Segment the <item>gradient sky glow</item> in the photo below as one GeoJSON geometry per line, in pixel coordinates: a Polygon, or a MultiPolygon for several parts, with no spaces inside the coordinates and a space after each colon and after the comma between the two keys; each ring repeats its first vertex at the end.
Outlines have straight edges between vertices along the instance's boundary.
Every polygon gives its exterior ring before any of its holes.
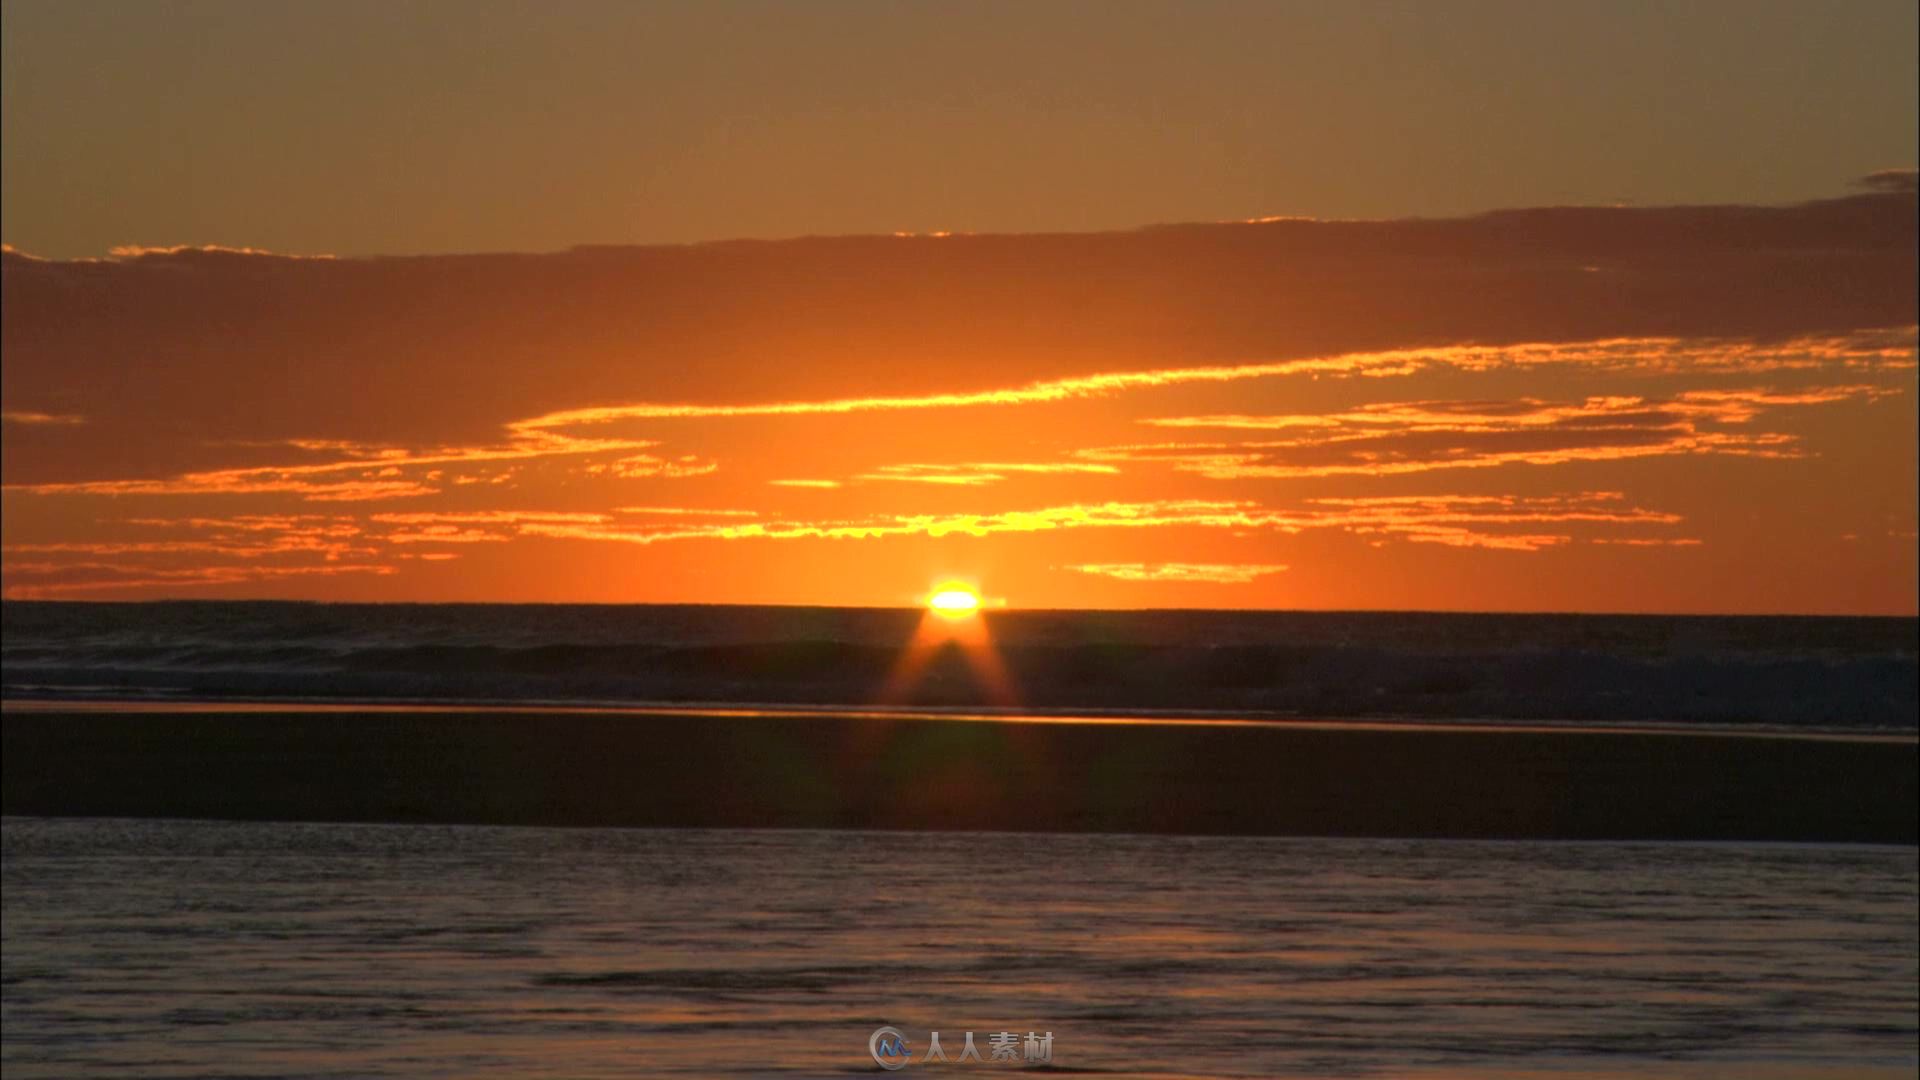
{"type": "Polygon", "coordinates": [[[1247,2],[764,3],[234,2],[8,2],[4,8],[4,237],[18,248],[48,257],[100,256],[117,245],[225,244],[304,253],[369,254],[554,250],[584,243],[645,243],[907,231],[1079,231],[1264,216],[1405,217],[1552,204],[1778,202],[1824,197],[1856,175],[1915,164],[1920,103],[1916,5],[1906,2],[1323,3],[1247,2]]]}
{"type": "Polygon", "coordinates": [[[913,603],[938,581],[961,580],[1010,605],[1913,613],[1917,602],[1916,9],[1908,5],[572,5],[10,4],[5,5],[3,586],[7,597],[295,596],[325,599],[913,603]]]}

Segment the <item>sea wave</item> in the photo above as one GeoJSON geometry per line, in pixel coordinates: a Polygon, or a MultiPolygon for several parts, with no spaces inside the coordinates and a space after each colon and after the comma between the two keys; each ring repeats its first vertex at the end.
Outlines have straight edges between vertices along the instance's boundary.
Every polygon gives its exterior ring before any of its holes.
{"type": "Polygon", "coordinates": [[[154,697],[760,703],[1220,712],[1288,716],[1735,723],[1844,728],[1920,727],[1920,623],[1910,619],[1247,612],[998,612],[986,616],[985,644],[936,644],[902,678],[903,662],[922,616],[904,610],[741,607],[478,605],[337,605],[223,602],[140,604],[7,603],[0,673],[7,697],[154,697]],[[981,649],[990,649],[998,678],[982,678],[981,649]]]}

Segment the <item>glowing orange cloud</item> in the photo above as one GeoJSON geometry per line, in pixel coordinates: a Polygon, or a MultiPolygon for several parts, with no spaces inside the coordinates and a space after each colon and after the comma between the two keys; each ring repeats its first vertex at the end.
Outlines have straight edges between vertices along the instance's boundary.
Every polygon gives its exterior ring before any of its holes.
{"type": "Polygon", "coordinates": [[[1119,469],[1114,465],[1093,462],[989,463],[923,464],[918,463],[883,465],[872,472],[860,474],[859,480],[897,481],[964,486],[977,486],[1004,481],[1010,475],[1118,474],[1119,469]]]}
{"type": "Polygon", "coordinates": [[[192,472],[168,479],[88,481],[6,485],[6,490],[46,495],[217,495],[279,493],[296,495],[306,501],[370,501],[431,495],[439,489],[421,480],[406,478],[405,470],[427,466],[472,464],[625,451],[658,445],[657,441],[641,439],[581,439],[554,433],[537,433],[506,445],[445,448],[417,451],[328,440],[290,443],[301,448],[346,449],[352,456],[343,460],[309,464],[253,467],[192,472]],[[337,480],[310,479],[355,472],[355,477],[337,480]]]}
{"type": "MultiPolygon", "coordinates": [[[[1264,527],[1287,533],[1318,528],[1338,528],[1367,533],[1392,533],[1427,542],[1469,544],[1482,534],[1466,527],[1552,522],[1671,525],[1683,520],[1676,514],[1618,505],[1624,496],[1616,492],[1592,492],[1568,496],[1517,497],[1445,495],[1313,500],[1303,509],[1274,508],[1243,500],[1175,500],[1140,503],[1074,504],[986,514],[896,515],[853,521],[773,521],[738,524],[698,524],[642,529],[531,520],[517,524],[523,534],[558,538],[646,544],[703,539],[734,540],[865,539],[899,536],[989,535],[1085,529],[1255,529],[1264,527]]],[[[1569,539],[1532,537],[1507,543],[1496,537],[1477,545],[1528,550],[1569,539]]]]}
{"type": "Polygon", "coordinates": [[[603,474],[625,479],[656,477],[679,478],[704,475],[719,470],[717,463],[702,460],[693,455],[684,455],[671,461],[647,453],[620,458],[613,461],[588,465],[584,470],[590,474],[603,474]]]}
{"type": "Polygon", "coordinates": [[[1289,567],[1278,564],[1232,564],[1179,562],[1157,563],[1132,562],[1128,563],[1094,563],[1073,565],[1067,568],[1083,573],[1133,582],[1192,582],[1226,584],[1243,584],[1264,576],[1284,572],[1289,567]]]}
{"type": "Polygon", "coordinates": [[[760,516],[758,511],[747,509],[682,507],[660,506],[621,506],[613,508],[615,512],[623,514],[680,517],[694,516],[699,517],[713,517],[748,518],[760,516]]]}
{"type": "Polygon", "coordinates": [[[1909,328],[1801,338],[1770,345],[1709,339],[1619,338],[1567,343],[1533,343],[1494,347],[1470,346],[1391,350],[1246,364],[1195,366],[1104,373],[1035,382],[1016,387],[976,391],[743,404],[640,403],[561,410],[511,423],[510,432],[528,438],[565,428],[622,421],[806,415],[842,415],[862,412],[1039,404],[1195,383],[1220,383],[1298,375],[1407,375],[1433,366],[1472,371],[1562,365],[1617,370],[1767,371],[1828,366],[1915,367],[1915,338],[1920,328],[1909,328]]]}
{"type": "Polygon", "coordinates": [[[1162,464],[1216,479],[1402,475],[1441,469],[1486,468],[1512,464],[1545,465],[1688,454],[1783,457],[1799,456],[1798,437],[1774,432],[1727,431],[1702,425],[1740,426],[1773,409],[1875,399],[1903,393],[1896,387],[1849,385],[1777,391],[1759,389],[1686,391],[1665,400],[1626,396],[1593,397],[1577,403],[1555,403],[1529,398],[1506,401],[1426,401],[1379,403],[1330,414],[1259,416],[1233,414],[1152,418],[1142,422],[1160,427],[1271,430],[1288,432],[1288,438],[1230,443],[1161,443],[1092,448],[1079,453],[1093,460],[1162,464]]]}
{"type": "Polygon", "coordinates": [[[109,255],[115,259],[161,258],[185,254],[235,255],[284,259],[302,259],[335,260],[337,256],[330,254],[286,254],[253,247],[236,247],[213,244],[197,245],[182,244],[166,246],[118,245],[109,248],[109,255]]]}
{"type": "Polygon", "coordinates": [[[62,414],[25,410],[0,410],[0,422],[29,426],[70,426],[84,424],[85,417],[75,414],[62,414]]]}
{"type": "Polygon", "coordinates": [[[215,565],[173,569],[106,563],[9,563],[0,568],[14,582],[5,590],[9,599],[49,599],[77,592],[157,587],[178,588],[201,588],[289,578],[361,574],[370,575],[391,575],[397,571],[394,566],[382,564],[336,564],[301,566],[215,565]],[[90,576],[75,579],[76,573],[90,576]]]}
{"type": "MultiPolygon", "coordinates": [[[[1111,395],[1126,391],[1297,375],[1405,375],[1436,366],[1475,371],[1554,364],[1617,370],[1667,371],[1683,356],[1688,369],[1753,371],[1830,366],[1901,370],[1915,365],[1915,328],[1793,340],[1765,346],[1744,342],[1652,338],[1397,350],[1251,364],[1157,369],[1048,380],[1014,388],[973,392],[750,404],[641,404],[568,409],[508,423],[504,444],[412,450],[340,440],[297,439],[287,445],[346,455],[330,462],[199,471],[162,479],[91,480],[6,485],[6,490],[46,495],[144,495],[291,494],[311,503],[373,501],[433,495],[441,482],[476,483],[472,476],[410,475],[424,468],[614,454],[624,456],[583,466],[587,473],[621,478],[690,477],[713,473],[719,464],[687,453],[671,460],[642,451],[661,445],[655,438],[581,438],[562,429],[620,421],[845,414],[873,411],[1037,404],[1111,395]]],[[[1694,430],[1667,440],[1465,454],[1441,461],[1292,464],[1268,462],[1266,451],[1303,445],[1300,441],[1235,446],[1165,444],[1081,449],[1076,462],[882,465],[860,477],[965,486],[995,482],[1009,474],[1114,473],[1122,463],[1155,459],[1214,478],[1307,477],[1631,458],[1680,452],[1791,456],[1791,438],[1694,430]]],[[[1407,430],[1513,430],[1656,407],[1635,396],[1558,406],[1525,400],[1535,411],[1498,416],[1420,409],[1433,403],[1389,404],[1318,417],[1199,416],[1149,419],[1160,426],[1310,428],[1385,425],[1407,430]]],[[[1765,409],[1900,392],[1894,389],[1855,385],[1794,392],[1694,391],[1657,404],[1678,416],[1734,423],[1765,409]]],[[[826,488],[840,481],[825,478],[769,480],[779,486],[826,488]]]]}

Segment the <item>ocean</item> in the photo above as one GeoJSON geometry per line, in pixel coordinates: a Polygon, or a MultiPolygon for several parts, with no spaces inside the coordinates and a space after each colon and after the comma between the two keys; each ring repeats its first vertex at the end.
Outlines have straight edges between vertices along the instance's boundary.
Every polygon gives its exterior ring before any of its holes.
{"type": "Polygon", "coordinates": [[[489,702],[754,703],[1089,711],[1187,716],[1221,713],[1274,717],[1387,717],[1589,722],[1677,722],[1857,729],[1913,729],[1920,714],[1920,621],[1911,618],[1546,615],[1196,611],[989,611],[983,624],[1007,681],[1004,694],[985,685],[961,648],[937,649],[911,686],[891,686],[902,652],[926,616],[904,609],[638,605],[374,605],[265,602],[63,603],[0,603],[0,693],[10,698],[330,699],[489,702]]]}
{"type": "Polygon", "coordinates": [[[13,1077],[801,1076],[922,1069],[937,1030],[947,1067],[1155,1077],[1667,1078],[1906,1077],[1920,1064],[1920,848],[1915,847],[1917,621],[1911,619],[1207,612],[988,612],[973,637],[937,639],[903,684],[900,661],[923,631],[920,612],[798,608],[10,602],[0,606],[5,788],[0,840],[0,1065],[13,1077]]]}
{"type": "Polygon", "coordinates": [[[890,1025],[920,1054],[933,1030],[956,1060],[969,1030],[983,1059],[997,1033],[1050,1035],[1051,1068],[1065,1074],[1185,1077],[1910,1077],[1917,1054],[1916,850],[1909,847],[1501,842],[736,830],[563,829],[7,818],[0,826],[5,971],[0,1060],[9,1078],[135,1075],[159,1077],[710,1076],[879,1074],[868,1039],[890,1025]]]}

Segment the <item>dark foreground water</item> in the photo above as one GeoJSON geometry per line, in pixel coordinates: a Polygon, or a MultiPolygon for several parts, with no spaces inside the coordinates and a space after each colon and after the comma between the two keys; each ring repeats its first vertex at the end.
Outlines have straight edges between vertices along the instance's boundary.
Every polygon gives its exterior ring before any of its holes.
{"type": "Polygon", "coordinates": [[[969,1029],[986,1057],[994,1033],[1051,1035],[1055,1069],[1178,1076],[1910,1076],[1917,1060],[1916,852],[1914,848],[756,831],[548,829],[7,818],[2,825],[4,998],[0,1055],[7,1076],[659,1076],[878,1072],[867,1046],[874,1028],[892,1024],[920,1051],[931,1028],[956,1059],[969,1029]]]}

